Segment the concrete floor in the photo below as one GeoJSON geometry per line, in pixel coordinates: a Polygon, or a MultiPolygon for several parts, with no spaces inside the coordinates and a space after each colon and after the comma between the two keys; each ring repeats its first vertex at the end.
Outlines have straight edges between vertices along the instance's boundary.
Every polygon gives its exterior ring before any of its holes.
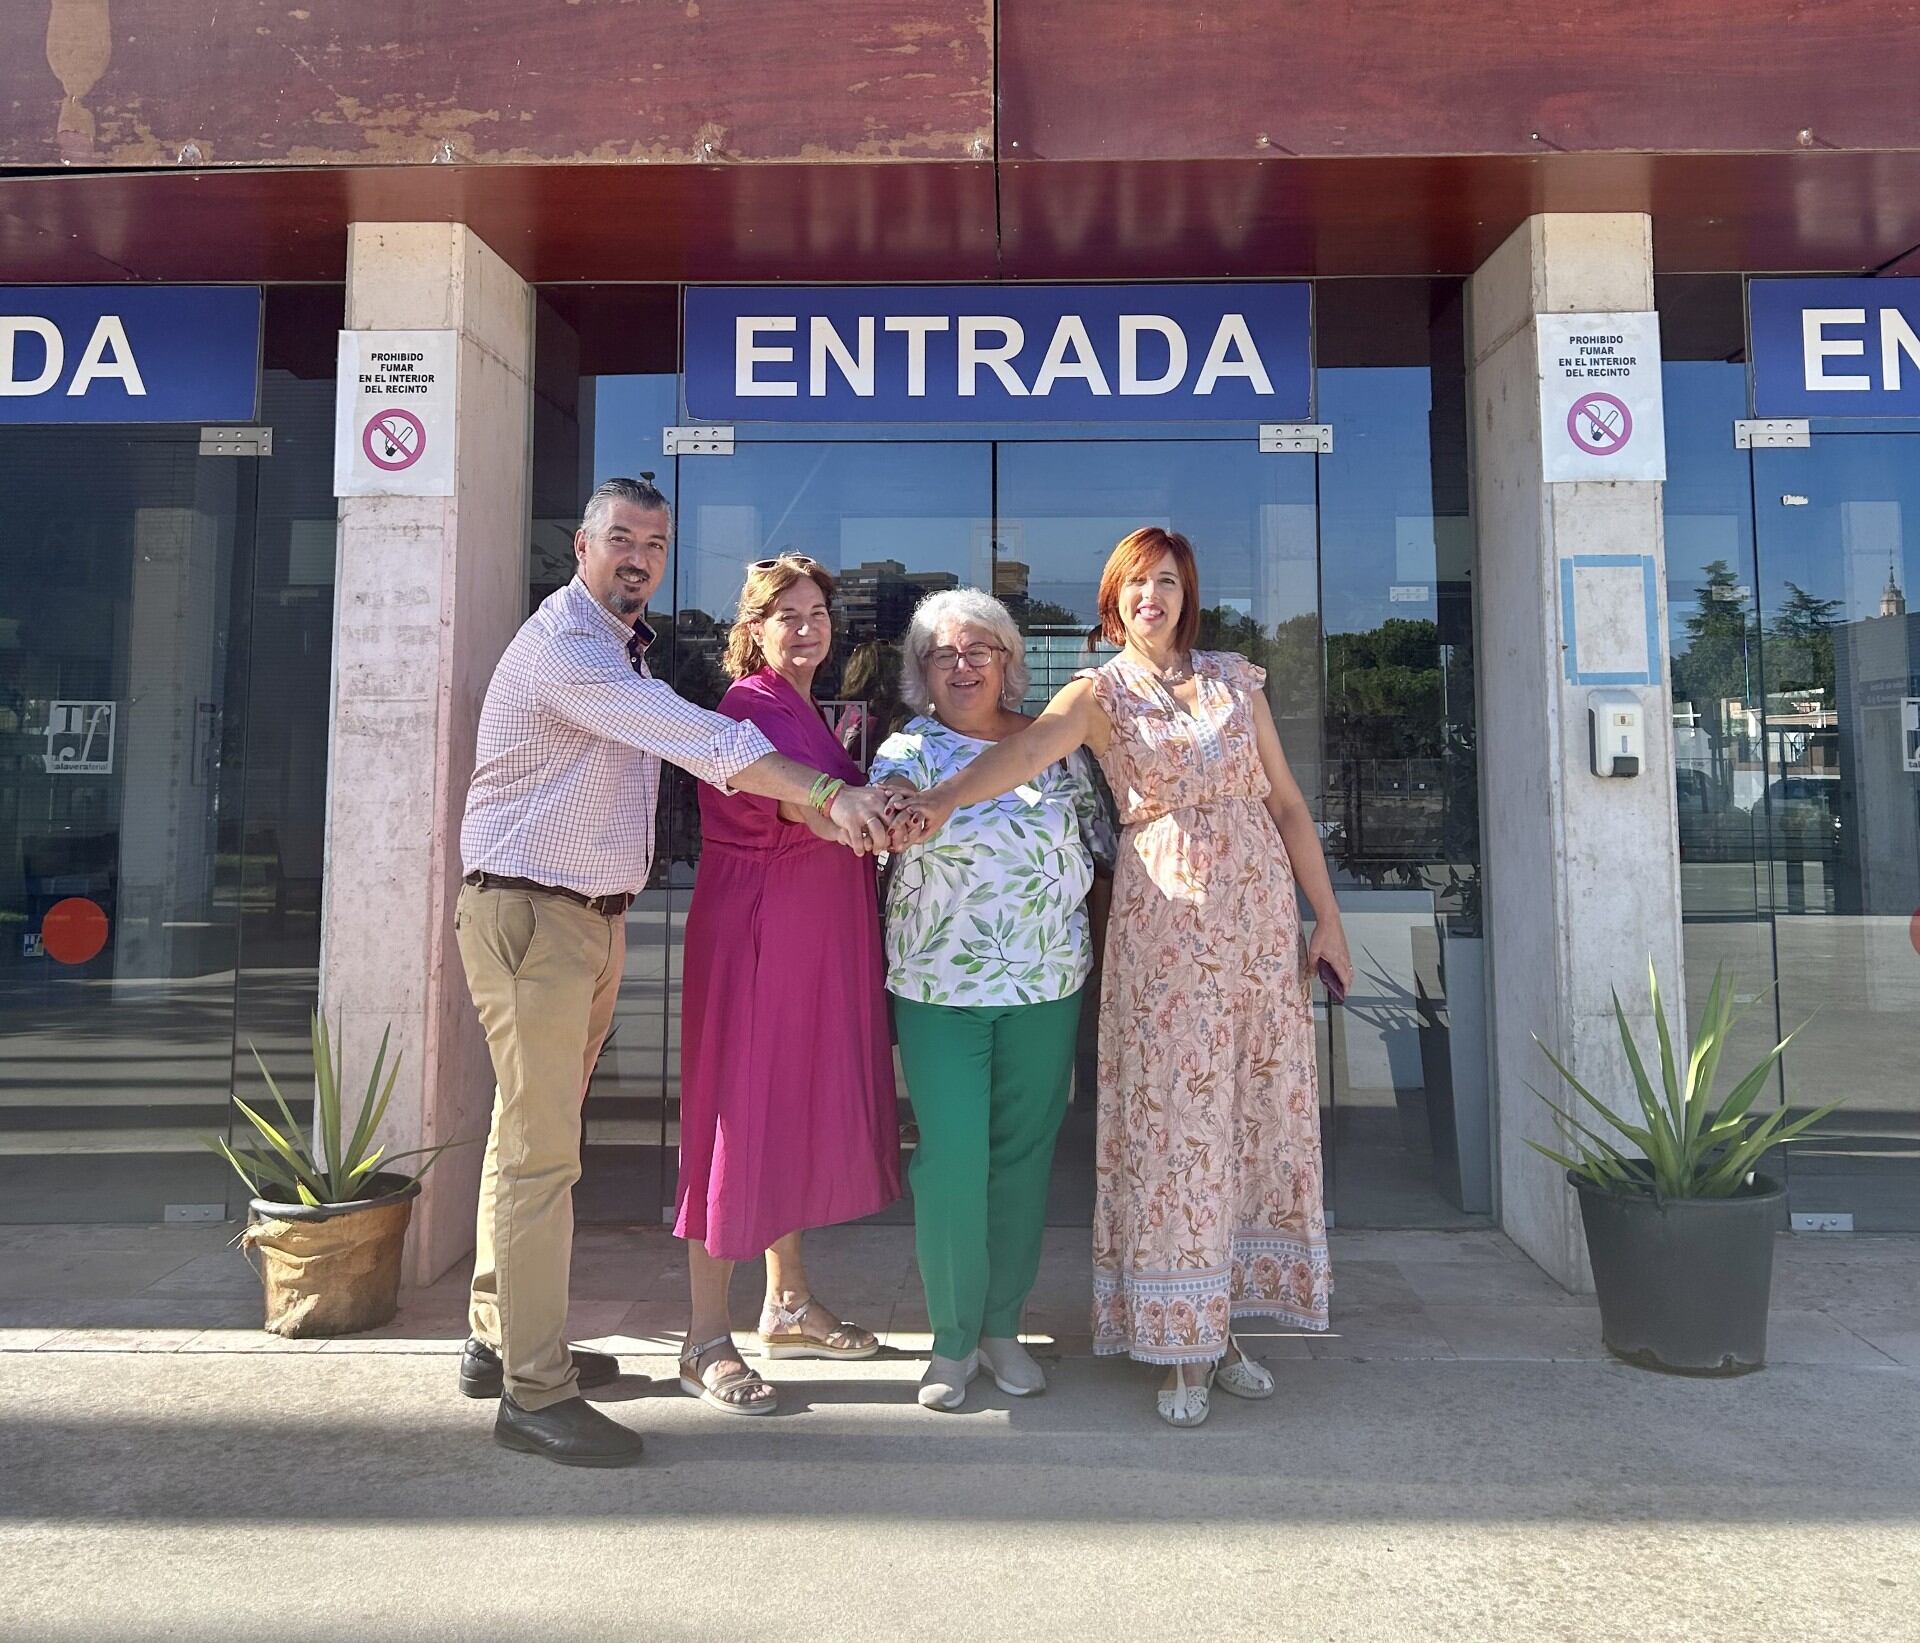
{"type": "Polygon", "coordinates": [[[976,1387],[964,1413],[935,1417],[910,1402],[928,1341],[905,1229],[862,1226],[813,1236],[811,1258],[821,1295],[886,1334],[883,1355],[863,1365],[779,1364],[783,1415],[752,1423],[706,1410],[672,1390],[670,1347],[685,1286],[678,1249],[656,1230],[582,1232],[576,1268],[574,1330],[620,1349],[628,1373],[602,1405],[648,1435],[648,1464],[626,1473],[571,1473],[491,1446],[490,1409],[453,1393],[459,1279],[413,1293],[395,1326],[356,1340],[286,1343],[259,1333],[251,1273],[221,1246],[231,1229],[0,1229],[0,1580],[0,1638],[109,1643],[135,1639],[701,1639],[1305,1638],[1335,1640],[1920,1638],[1920,1323],[1913,1239],[1782,1239],[1769,1370],[1731,1383],[1657,1377],[1604,1359],[1590,1302],[1560,1292],[1496,1233],[1336,1233],[1335,1334],[1257,1338],[1282,1390],[1265,1406],[1223,1398],[1206,1428],[1181,1434],[1153,1419],[1147,1370],[1085,1355],[1085,1235],[1053,1235],[1030,1317],[1053,1389],[1025,1403],[976,1387]]]}

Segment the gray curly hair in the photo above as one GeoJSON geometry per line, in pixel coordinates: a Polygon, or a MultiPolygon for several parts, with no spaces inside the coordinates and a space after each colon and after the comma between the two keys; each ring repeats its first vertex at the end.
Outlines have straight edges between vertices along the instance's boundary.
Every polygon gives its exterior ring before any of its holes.
{"type": "Polygon", "coordinates": [[[1025,660],[1024,640],[1004,603],[977,588],[961,588],[935,592],[922,598],[915,608],[902,643],[901,699],[915,712],[926,713],[931,710],[931,697],[927,682],[926,657],[933,648],[939,627],[947,621],[962,621],[987,630],[1006,652],[1001,695],[1001,707],[1017,711],[1030,686],[1030,671],[1025,660]]]}

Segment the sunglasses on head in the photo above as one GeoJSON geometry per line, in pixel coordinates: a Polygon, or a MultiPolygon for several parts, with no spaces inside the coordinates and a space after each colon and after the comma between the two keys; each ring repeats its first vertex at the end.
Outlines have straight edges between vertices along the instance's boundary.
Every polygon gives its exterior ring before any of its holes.
{"type": "Polygon", "coordinates": [[[757,571],[764,571],[776,568],[784,561],[806,566],[816,566],[820,563],[810,556],[796,553],[789,553],[769,558],[764,558],[751,562],[750,569],[757,571]]]}

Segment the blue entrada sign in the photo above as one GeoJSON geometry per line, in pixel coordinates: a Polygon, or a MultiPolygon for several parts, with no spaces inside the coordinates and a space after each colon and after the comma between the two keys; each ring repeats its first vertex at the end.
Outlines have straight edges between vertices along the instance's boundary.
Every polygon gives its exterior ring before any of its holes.
{"type": "Polygon", "coordinates": [[[1754,411],[1756,417],[1900,417],[1920,415],[1920,280],[1856,278],[1754,279],[1747,285],[1754,411]]]}
{"type": "Polygon", "coordinates": [[[1306,283],[855,287],[692,287],[685,293],[685,409],[693,422],[778,421],[820,422],[1257,421],[1301,420],[1311,415],[1311,296],[1306,283]]]}
{"type": "Polygon", "coordinates": [[[261,321],[261,290],[252,286],[0,286],[0,424],[113,423],[245,423],[257,410],[261,321]]]}

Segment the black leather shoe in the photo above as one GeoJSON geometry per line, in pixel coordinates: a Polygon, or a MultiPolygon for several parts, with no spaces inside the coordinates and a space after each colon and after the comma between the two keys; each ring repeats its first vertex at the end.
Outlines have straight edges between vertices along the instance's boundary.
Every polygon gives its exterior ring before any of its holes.
{"type": "Polygon", "coordinates": [[[510,1397],[502,1396],[494,1429],[494,1441],[502,1447],[543,1457],[562,1465],[603,1468],[625,1467],[640,1461],[643,1452],[640,1435],[610,1419],[577,1396],[534,1412],[522,1410],[510,1397]]]}
{"type": "MultiPolygon", "coordinates": [[[[469,1337],[462,1350],[459,1372],[459,1390],[468,1397],[478,1399],[499,1398],[503,1392],[503,1368],[498,1354],[478,1339],[469,1337]]],[[[574,1346],[571,1353],[579,1388],[585,1390],[609,1384],[620,1376],[619,1361],[613,1356],[574,1346]]]]}

